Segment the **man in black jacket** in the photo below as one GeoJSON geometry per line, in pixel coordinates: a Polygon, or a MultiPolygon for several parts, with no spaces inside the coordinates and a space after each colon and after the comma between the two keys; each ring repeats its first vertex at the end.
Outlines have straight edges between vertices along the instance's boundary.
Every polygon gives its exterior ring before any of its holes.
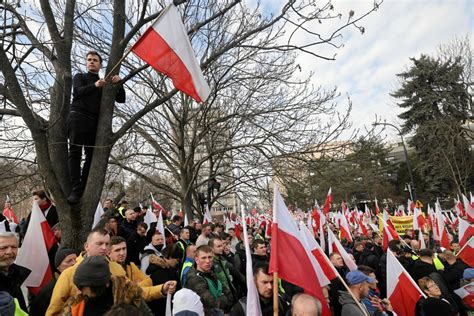
{"type": "MultiPolygon", "coordinates": [[[[84,189],[87,179],[92,160],[93,148],[95,144],[95,140],[102,95],[102,89],[106,85],[107,81],[99,77],[99,71],[102,65],[102,58],[97,52],[91,51],[86,54],[86,61],[87,73],[76,74],[73,79],[73,99],[69,111],[67,122],[67,126],[69,142],[69,156],[68,158],[72,189],[67,201],[72,204],[78,203],[84,189]],[[83,147],[85,152],[85,161],[81,172],[81,161],[83,147]]],[[[116,101],[120,103],[125,103],[125,91],[121,85],[117,90],[116,101]]],[[[120,84],[121,78],[117,75],[111,77],[112,84],[120,84]]]]}
{"type": "Polygon", "coordinates": [[[21,290],[21,286],[31,272],[30,270],[24,267],[14,264],[17,256],[18,248],[18,240],[15,234],[11,232],[6,232],[4,233],[0,233],[0,291],[8,292],[10,295],[18,300],[19,304],[23,311],[27,311],[25,300],[21,290]]]}

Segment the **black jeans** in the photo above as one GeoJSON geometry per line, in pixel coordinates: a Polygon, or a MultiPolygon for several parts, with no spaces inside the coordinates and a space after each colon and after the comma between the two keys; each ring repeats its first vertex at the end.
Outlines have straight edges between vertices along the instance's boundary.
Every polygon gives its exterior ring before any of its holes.
{"type": "Polygon", "coordinates": [[[94,145],[95,145],[96,129],[93,129],[93,132],[87,132],[79,131],[73,128],[69,128],[68,132],[69,144],[69,154],[68,158],[70,177],[71,177],[72,191],[81,192],[84,190],[87,180],[92,160],[94,145]],[[82,150],[84,147],[85,159],[82,169],[82,174],[81,171],[82,150]]]}

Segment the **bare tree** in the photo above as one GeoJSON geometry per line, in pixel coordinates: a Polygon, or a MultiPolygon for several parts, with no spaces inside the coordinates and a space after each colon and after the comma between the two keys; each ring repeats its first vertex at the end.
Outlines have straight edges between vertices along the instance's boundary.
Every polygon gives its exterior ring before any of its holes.
{"type": "MultiPolygon", "coordinates": [[[[163,85],[164,78],[153,72],[145,71],[143,64],[132,56],[126,59],[126,63],[115,68],[128,48],[144,30],[144,26],[156,18],[163,7],[163,1],[90,1],[86,3],[69,0],[58,2],[40,0],[37,5],[21,5],[16,1],[1,1],[0,12],[4,22],[1,28],[0,63],[1,75],[0,93],[6,105],[0,114],[20,117],[27,128],[34,145],[34,153],[39,173],[58,208],[63,228],[70,233],[64,235],[64,245],[79,247],[92,222],[93,214],[103,188],[112,147],[149,113],[156,115],[176,115],[178,108],[170,105],[190,101],[168,85],[163,85]],[[121,72],[128,87],[139,95],[144,102],[134,107],[129,103],[130,109],[112,124],[115,110],[114,98],[117,88],[109,83],[103,90],[94,155],[83,197],[79,205],[67,205],[66,198],[71,190],[67,162],[67,136],[65,130],[65,123],[71,97],[72,75],[85,52],[91,48],[109,56],[105,73],[113,75],[121,72]],[[153,88],[141,84],[152,76],[153,88]]],[[[320,7],[312,1],[287,0],[275,15],[263,16],[260,8],[250,9],[237,0],[222,1],[194,1],[184,4],[182,8],[195,49],[200,52],[201,66],[213,87],[217,87],[208,101],[210,109],[217,98],[222,98],[217,89],[249,71],[252,76],[261,75],[261,87],[271,77],[271,73],[258,73],[266,68],[247,68],[243,65],[233,63],[244,48],[256,47],[253,58],[258,62],[260,54],[284,52],[288,56],[303,51],[318,58],[334,59],[334,56],[323,56],[317,53],[317,45],[331,45],[337,47],[335,41],[340,35],[341,30],[349,26],[354,26],[363,31],[357,23],[368,14],[377,9],[378,3],[370,11],[356,17],[351,11],[348,18],[336,13],[330,1],[320,7]],[[324,36],[313,31],[313,24],[328,19],[340,19],[341,23],[330,35],[324,36]],[[301,34],[311,35],[304,43],[296,40],[301,34]],[[224,32],[217,32],[217,27],[225,27],[224,32]],[[219,65],[226,65],[221,72],[217,71],[219,65]],[[234,77],[238,70],[242,70],[238,76],[234,77]]],[[[205,117],[199,112],[197,117],[205,117]]],[[[180,124],[189,123],[181,120],[180,124]]]]}

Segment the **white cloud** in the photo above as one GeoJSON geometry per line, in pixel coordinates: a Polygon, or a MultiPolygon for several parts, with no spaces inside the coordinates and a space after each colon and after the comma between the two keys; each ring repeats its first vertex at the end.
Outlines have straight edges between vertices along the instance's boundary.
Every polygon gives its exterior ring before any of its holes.
{"type": "MultiPolygon", "coordinates": [[[[388,95],[398,87],[396,75],[411,65],[409,57],[419,57],[421,53],[434,55],[438,46],[456,37],[463,37],[470,32],[472,40],[473,11],[469,0],[385,0],[380,9],[358,23],[366,28],[365,34],[361,35],[358,30],[350,27],[344,31],[343,48],[331,51],[337,52],[336,61],[324,61],[308,55],[301,55],[298,60],[305,73],[314,72],[313,82],[328,88],[337,86],[342,94],[349,94],[353,102],[353,112],[351,116],[356,129],[372,123],[376,114],[390,122],[398,122],[397,116],[402,110],[395,105],[396,101],[388,95]]],[[[369,10],[373,2],[365,0],[350,1],[346,0],[333,1],[336,12],[341,12],[347,19],[347,14],[351,9],[355,11],[356,15],[369,10]]],[[[333,21],[319,26],[318,31],[322,33],[334,27],[333,21]]],[[[387,131],[390,137],[395,137],[395,131],[387,131]]],[[[346,103],[341,98],[341,106],[346,103]]],[[[305,41],[301,36],[298,41],[305,41]]],[[[327,53],[328,49],[319,50],[327,53]]]]}

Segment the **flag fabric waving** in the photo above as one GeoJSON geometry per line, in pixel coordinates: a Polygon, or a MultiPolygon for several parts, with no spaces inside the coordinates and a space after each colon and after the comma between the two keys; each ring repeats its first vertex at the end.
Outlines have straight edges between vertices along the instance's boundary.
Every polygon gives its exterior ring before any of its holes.
{"type": "Polygon", "coordinates": [[[155,69],[171,78],[175,87],[199,102],[203,102],[210,94],[210,89],[203,75],[198,62],[195,56],[186,30],[176,6],[169,4],[163,11],[153,24],[146,31],[135,44],[132,48],[133,52],[155,69]]]}
{"type": "Polygon", "coordinates": [[[474,267],[474,236],[472,236],[466,244],[459,252],[456,256],[461,259],[467,264],[471,267],[474,267]]]}
{"type": "Polygon", "coordinates": [[[458,228],[459,234],[459,244],[462,248],[465,245],[471,236],[474,236],[474,227],[471,226],[469,222],[463,219],[458,217],[459,224],[458,228]]]}
{"type": "Polygon", "coordinates": [[[330,187],[326,197],[325,202],[323,208],[324,214],[325,214],[329,213],[330,209],[330,205],[332,201],[333,198],[332,193],[332,188],[330,187]]]}
{"type": "Polygon", "coordinates": [[[92,230],[98,224],[101,219],[102,215],[104,214],[104,210],[102,205],[100,201],[99,200],[94,216],[94,221],[93,219],[92,230]]]}
{"type": "Polygon", "coordinates": [[[30,274],[23,284],[28,287],[31,293],[37,294],[41,288],[45,285],[52,279],[53,273],[48,254],[50,250],[55,244],[56,240],[55,239],[54,234],[45,217],[38,205],[37,202],[33,202],[33,204],[29,226],[24,238],[22,246],[19,250],[18,255],[15,263],[31,270],[30,274]]]}
{"type": "MultiPolygon", "coordinates": [[[[274,190],[273,213],[273,224],[272,233],[270,262],[269,269],[269,273],[278,273],[279,277],[304,289],[305,292],[317,298],[320,302],[324,302],[325,300],[315,268],[318,264],[313,255],[304,245],[301,240],[302,236],[295,222],[292,218],[279,192],[277,185],[275,185],[274,190]]],[[[332,315],[329,309],[325,303],[323,306],[323,315],[332,315]]]]}
{"type": "Polygon", "coordinates": [[[342,245],[331,230],[329,228],[328,231],[328,249],[329,249],[328,253],[330,254],[334,252],[336,252],[340,254],[345,264],[349,269],[350,271],[357,270],[357,266],[355,262],[351,259],[349,255],[342,245]]]}
{"type": "Polygon", "coordinates": [[[242,204],[241,208],[241,212],[243,229],[245,250],[246,258],[246,278],[247,292],[246,311],[246,315],[250,315],[261,316],[262,314],[259,298],[258,291],[257,291],[253,276],[252,259],[248,239],[248,235],[246,221],[244,220],[245,216],[244,207],[242,204]]]}
{"type": "Polygon", "coordinates": [[[414,316],[416,304],[421,297],[426,297],[424,295],[411,277],[399,262],[393,253],[389,249],[387,252],[387,297],[390,301],[396,314],[400,316],[414,316]]]}

